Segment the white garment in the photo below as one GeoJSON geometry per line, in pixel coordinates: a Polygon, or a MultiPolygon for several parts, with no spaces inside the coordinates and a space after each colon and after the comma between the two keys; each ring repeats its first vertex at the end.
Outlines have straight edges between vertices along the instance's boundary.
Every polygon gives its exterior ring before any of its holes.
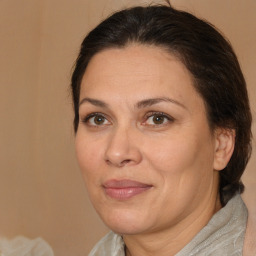
{"type": "Polygon", "coordinates": [[[42,238],[37,238],[32,240],[22,236],[18,236],[11,240],[9,240],[5,238],[1,238],[0,241],[0,256],[54,256],[53,250],[51,248],[42,238]]]}
{"type": "MultiPolygon", "coordinates": [[[[241,195],[237,195],[228,202],[226,206],[221,209],[214,215],[206,226],[179,252],[174,256],[241,256],[242,254],[244,238],[247,220],[247,209],[240,196],[241,195]]],[[[110,232],[104,238],[99,241],[90,253],[89,256],[125,256],[124,247],[124,243],[121,236],[110,232]]]]}

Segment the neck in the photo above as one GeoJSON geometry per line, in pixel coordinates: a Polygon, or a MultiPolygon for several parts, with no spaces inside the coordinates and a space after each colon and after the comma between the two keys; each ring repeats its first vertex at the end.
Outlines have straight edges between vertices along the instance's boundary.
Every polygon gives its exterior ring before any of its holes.
{"type": "Polygon", "coordinates": [[[152,232],[135,235],[124,235],[123,237],[126,247],[126,256],[140,256],[144,255],[153,256],[159,255],[164,256],[168,256],[177,254],[185,245],[189,243],[198,232],[208,223],[211,218],[221,207],[219,196],[216,194],[212,204],[207,206],[204,204],[197,211],[190,215],[186,217],[183,221],[171,226],[160,230],[156,230],[152,232]]]}

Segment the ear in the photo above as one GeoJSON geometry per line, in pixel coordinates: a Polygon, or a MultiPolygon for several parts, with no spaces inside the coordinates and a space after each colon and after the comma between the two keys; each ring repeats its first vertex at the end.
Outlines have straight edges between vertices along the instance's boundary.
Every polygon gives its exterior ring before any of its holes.
{"type": "Polygon", "coordinates": [[[227,165],[233,153],[235,145],[235,130],[233,129],[217,128],[215,131],[215,145],[214,164],[214,169],[218,171],[223,170],[227,165]]]}

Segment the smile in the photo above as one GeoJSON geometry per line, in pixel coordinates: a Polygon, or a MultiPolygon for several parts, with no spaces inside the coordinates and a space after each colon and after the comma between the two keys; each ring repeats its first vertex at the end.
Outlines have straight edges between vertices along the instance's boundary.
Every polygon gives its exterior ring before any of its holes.
{"type": "Polygon", "coordinates": [[[105,190],[106,195],[114,199],[121,200],[125,200],[129,199],[146,191],[153,187],[151,186],[153,185],[146,184],[131,180],[109,180],[103,184],[104,192],[105,190]]]}

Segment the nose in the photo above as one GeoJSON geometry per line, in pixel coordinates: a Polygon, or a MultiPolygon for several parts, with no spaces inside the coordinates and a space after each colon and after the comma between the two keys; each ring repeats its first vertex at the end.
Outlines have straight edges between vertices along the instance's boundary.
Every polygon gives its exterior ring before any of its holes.
{"type": "Polygon", "coordinates": [[[132,131],[132,128],[125,128],[127,129],[122,128],[118,128],[113,131],[113,132],[109,138],[108,144],[105,153],[105,160],[108,165],[111,165],[117,167],[123,167],[129,165],[135,165],[141,162],[142,158],[142,156],[139,144],[139,134],[136,134],[136,131],[132,131]]]}

